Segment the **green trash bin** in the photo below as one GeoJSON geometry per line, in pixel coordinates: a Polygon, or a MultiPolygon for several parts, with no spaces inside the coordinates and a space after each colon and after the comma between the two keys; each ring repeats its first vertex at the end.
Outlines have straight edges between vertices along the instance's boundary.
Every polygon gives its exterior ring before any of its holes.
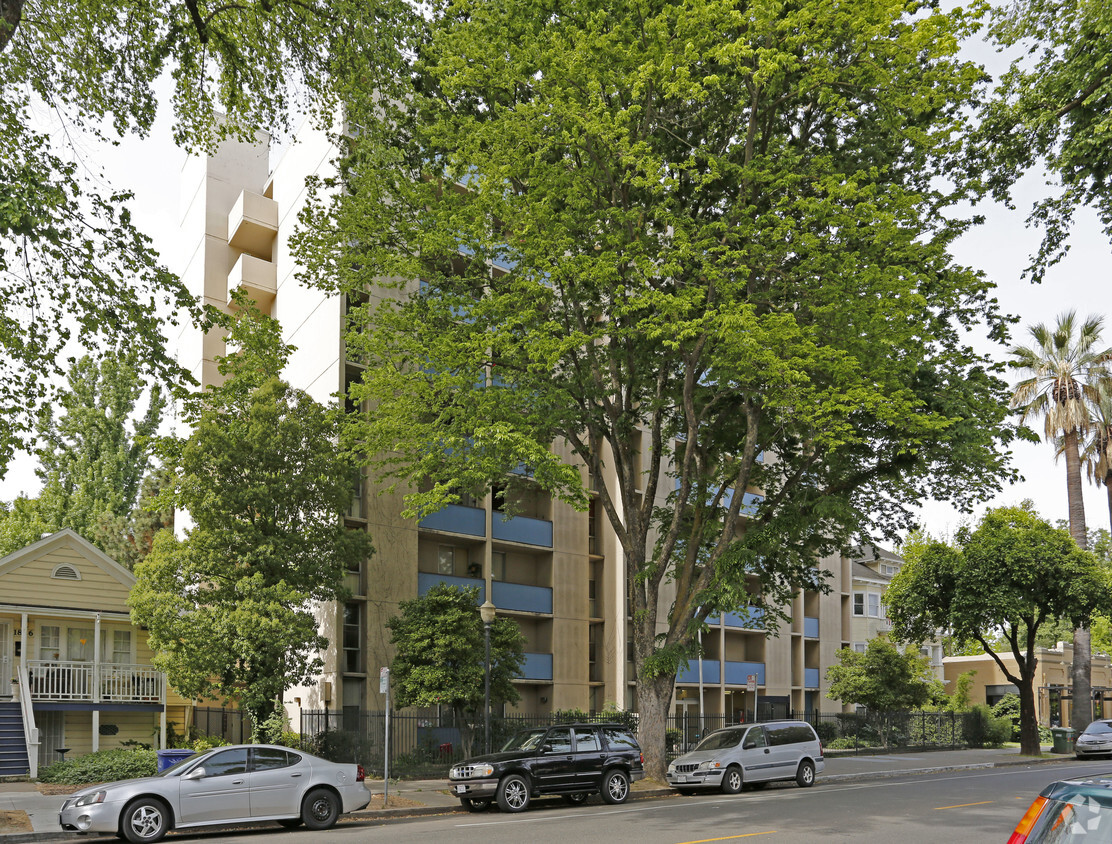
{"type": "Polygon", "coordinates": [[[1064,754],[1069,754],[1073,752],[1073,743],[1075,731],[1071,728],[1065,727],[1053,727],[1051,731],[1053,738],[1052,752],[1064,754]]]}

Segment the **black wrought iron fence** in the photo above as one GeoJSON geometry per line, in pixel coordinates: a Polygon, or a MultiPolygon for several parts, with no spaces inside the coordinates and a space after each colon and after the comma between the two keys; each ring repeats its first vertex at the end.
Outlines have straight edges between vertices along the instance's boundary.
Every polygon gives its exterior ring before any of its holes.
{"type": "MultiPolygon", "coordinates": [[[[932,712],[858,713],[787,712],[779,716],[811,722],[828,753],[872,753],[919,749],[947,749],[965,747],[976,733],[970,713],[932,712]]],[[[417,715],[390,713],[390,776],[414,778],[445,776],[452,763],[483,752],[484,730],[482,719],[468,719],[456,724],[450,716],[435,718],[417,715]]],[[[302,710],[300,728],[302,747],[327,759],[361,763],[371,775],[381,776],[386,764],[386,713],[354,710],[342,711],[302,710]]],[[[665,745],[669,760],[691,749],[703,736],[719,728],[740,723],[721,715],[690,715],[668,716],[665,725],[665,745]]],[[[569,720],[567,715],[515,713],[491,718],[491,748],[496,750],[514,733],[522,729],[548,726],[569,720]]],[[[613,720],[613,712],[586,716],[590,720],[613,720]]],[[[631,726],[636,727],[636,715],[622,713],[631,726]]],[[[757,723],[776,718],[759,716],[757,723]]]]}
{"type": "Polygon", "coordinates": [[[222,708],[194,708],[193,713],[193,732],[199,736],[217,736],[232,744],[246,743],[250,741],[253,728],[249,715],[241,710],[222,708]]]}

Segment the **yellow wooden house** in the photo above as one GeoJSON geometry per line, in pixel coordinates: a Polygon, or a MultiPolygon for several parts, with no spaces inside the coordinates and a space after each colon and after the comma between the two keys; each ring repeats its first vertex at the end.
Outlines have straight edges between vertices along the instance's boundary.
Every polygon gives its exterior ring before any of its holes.
{"type": "Polygon", "coordinates": [[[75,532],[65,528],[0,560],[0,775],[37,775],[38,767],[62,759],[135,741],[165,749],[168,723],[187,724],[190,704],[168,688],[164,674],[154,668],[146,633],[131,623],[126,601],[135,576],[75,532]]]}

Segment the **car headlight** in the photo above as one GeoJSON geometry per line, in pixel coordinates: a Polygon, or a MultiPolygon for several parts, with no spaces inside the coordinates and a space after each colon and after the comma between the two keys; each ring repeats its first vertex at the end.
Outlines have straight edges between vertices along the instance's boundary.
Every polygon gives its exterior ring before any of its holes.
{"type": "Polygon", "coordinates": [[[673,762],[669,763],[667,771],[669,772],[667,773],[674,773],[675,771],[675,763],[673,762]]]}
{"type": "Polygon", "coordinates": [[[721,767],[721,763],[717,761],[711,760],[700,763],[699,768],[701,769],[708,770],[717,769],[721,767]]]}
{"type": "Polygon", "coordinates": [[[473,776],[478,777],[484,777],[491,776],[494,772],[494,767],[489,764],[481,764],[473,766],[473,776]]]}
{"type": "Polygon", "coordinates": [[[100,790],[77,798],[73,804],[74,808],[102,803],[106,797],[106,790],[100,790]]]}

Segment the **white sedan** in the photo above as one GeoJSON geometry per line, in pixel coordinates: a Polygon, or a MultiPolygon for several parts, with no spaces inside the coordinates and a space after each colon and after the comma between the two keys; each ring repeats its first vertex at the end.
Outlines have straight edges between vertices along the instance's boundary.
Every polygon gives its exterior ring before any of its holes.
{"type": "Polygon", "coordinates": [[[170,829],[270,820],[292,827],[302,824],[317,831],[333,826],[341,814],[363,809],[370,801],[361,765],[333,763],[295,749],[266,745],[240,745],[214,748],[191,756],[155,776],[93,786],[74,793],[63,804],[58,821],[64,831],[114,833],[136,844],[159,841],[170,829]]]}

